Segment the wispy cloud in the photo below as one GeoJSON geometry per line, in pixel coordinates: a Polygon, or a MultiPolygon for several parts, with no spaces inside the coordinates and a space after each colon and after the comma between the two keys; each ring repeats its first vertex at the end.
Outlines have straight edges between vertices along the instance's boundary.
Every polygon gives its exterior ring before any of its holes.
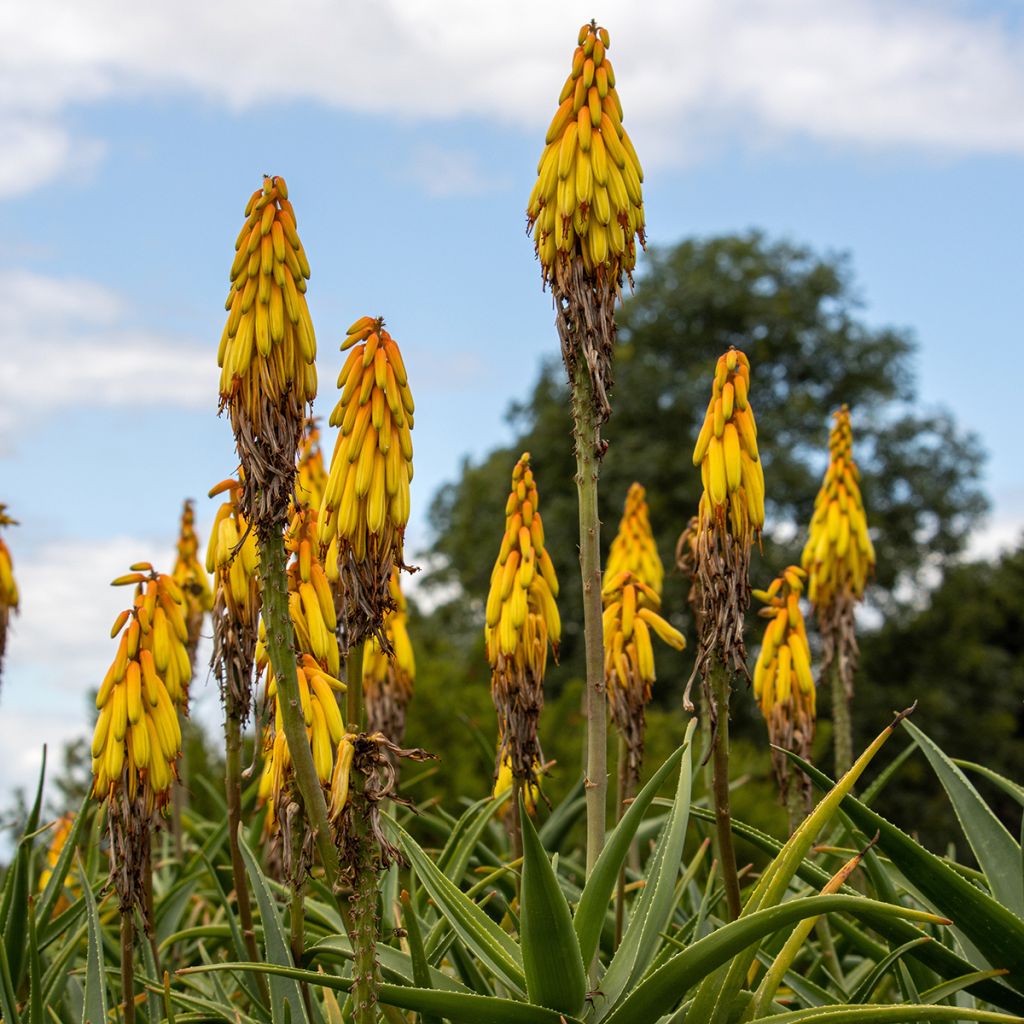
{"type": "Polygon", "coordinates": [[[485,167],[482,156],[472,150],[451,148],[435,145],[423,145],[415,148],[405,169],[405,176],[420,187],[429,196],[437,198],[462,197],[486,194],[503,188],[508,182],[485,167]]]}
{"type": "Polygon", "coordinates": [[[23,271],[10,271],[0,276],[0,391],[6,398],[0,409],[0,443],[9,442],[15,433],[40,415],[57,408],[81,406],[172,405],[189,407],[206,404],[217,383],[208,348],[133,325],[130,309],[118,294],[89,281],[55,278],[23,271]]]}
{"type": "MultiPolygon", "coordinates": [[[[270,101],[313,100],[337,108],[394,116],[441,119],[472,115],[535,131],[545,123],[565,73],[576,27],[590,15],[590,5],[526,0],[512,19],[505,8],[462,0],[384,0],[375,4],[298,0],[283,19],[279,8],[227,0],[216,4],[181,0],[173,6],[125,4],[120,0],[42,0],[32,5],[7,4],[0,12],[0,123],[15,127],[5,138],[0,185],[8,195],[58,175],[78,146],[64,123],[69,107],[118,97],[190,92],[236,109],[270,101]]],[[[851,145],[924,147],[953,152],[1024,153],[1024,40],[1018,24],[992,15],[970,16],[962,5],[924,5],[906,0],[776,0],[699,0],[683,5],[667,0],[638,4],[610,0],[601,15],[613,33],[613,50],[628,122],[650,160],[689,161],[720,139],[779,144],[801,137],[851,145]]]]}

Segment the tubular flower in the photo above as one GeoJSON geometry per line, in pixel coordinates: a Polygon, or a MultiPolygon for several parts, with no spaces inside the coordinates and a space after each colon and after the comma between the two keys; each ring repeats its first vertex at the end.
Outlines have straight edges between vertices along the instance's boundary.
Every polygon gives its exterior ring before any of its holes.
{"type": "Polygon", "coordinates": [[[298,452],[298,459],[295,486],[295,498],[298,505],[319,509],[327,484],[327,474],[320,444],[320,433],[317,418],[309,417],[306,421],[298,452]]]}
{"type": "Polygon", "coordinates": [[[660,597],[664,575],[664,569],[651,528],[645,488],[635,481],[627,493],[623,517],[620,522],[618,532],[611,545],[605,569],[605,577],[613,577],[624,571],[629,571],[645,584],[660,597]]]}
{"type": "Polygon", "coordinates": [[[410,483],[413,477],[411,428],[415,409],[399,348],[385,328],[383,319],[364,317],[351,324],[341,350],[351,350],[337,380],[343,392],[329,422],[340,429],[332,458],[326,491],[320,506],[318,536],[322,551],[336,539],[341,587],[347,612],[346,641],[350,647],[372,634],[386,651],[389,646],[381,623],[390,603],[389,582],[393,566],[403,566],[403,543],[410,510],[410,483]]]}
{"type": "Polygon", "coordinates": [[[185,691],[190,677],[182,593],[169,575],[154,572],[148,562],[134,564],[130,573],[115,580],[114,585],[136,585],[133,606],[119,613],[110,635],[122,634],[115,658],[98,691],[96,702],[99,713],[92,745],[93,794],[100,801],[123,792],[131,804],[140,795],[147,815],[168,802],[180,752],[181,734],[175,705],[185,691]]]}
{"type": "MultiPolygon", "coordinates": [[[[507,755],[500,759],[492,794],[492,798],[496,800],[505,793],[513,789],[513,777],[510,759],[507,755]]],[[[542,769],[539,763],[534,764],[534,776],[536,781],[524,787],[523,792],[525,806],[528,814],[534,815],[541,795],[540,778],[542,769]]],[[[511,802],[502,808],[503,817],[511,814],[512,807],[511,802]]]]}
{"type": "Polygon", "coordinates": [[[830,461],[816,500],[807,543],[802,554],[802,566],[808,576],[808,596],[819,619],[823,641],[822,674],[827,673],[837,655],[847,696],[852,696],[854,674],[858,658],[853,611],[855,604],[862,600],[867,579],[874,572],[875,552],[869,536],[865,511],[859,485],[860,473],[852,457],[852,433],[849,408],[845,405],[832,415],[835,422],[829,438],[830,461]]]}
{"type": "MultiPolygon", "coordinates": [[[[2,681],[2,672],[9,619],[12,611],[17,612],[19,604],[18,590],[13,574],[12,562],[9,550],[1,537],[0,539],[0,681],[2,681]]],[[[16,525],[16,521],[10,518],[6,513],[6,505],[0,503],[0,526],[16,525]]]]}
{"type": "Polygon", "coordinates": [[[615,86],[615,75],[606,53],[610,43],[608,31],[592,22],[581,27],[569,77],[563,86],[538,165],[538,177],[528,202],[527,217],[544,282],[552,286],[563,356],[572,381],[581,356],[592,379],[595,412],[602,423],[611,412],[607,394],[611,387],[614,334],[614,305],[624,278],[631,280],[637,254],[636,241],[644,245],[643,170],[622,123],[623,111],[615,86]]]}
{"type": "Polygon", "coordinates": [[[204,614],[213,610],[213,596],[207,574],[198,559],[198,539],[194,530],[194,503],[189,499],[184,502],[177,545],[177,555],[172,576],[184,595],[185,601],[185,616],[188,635],[187,647],[191,666],[194,672],[195,656],[204,614]]]}
{"type": "MultiPolygon", "coordinates": [[[[808,575],[798,566],[790,566],[772,582],[767,591],[753,591],[754,596],[766,604],[759,614],[769,619],[755,667],[753,679],[754,694],[768,725],[769,737],[772,744],[808,758],[814,736],[816,717],[816,690],[811,668],[810,650],[799,602],[808,575]]],[[[780,751],[772,750],[772,762],[781,790],[785,795],[790,783],[789,761],[780,751]]],[[[805,798],[810,797],[810,779],[804,779],[805,798]]]]}
{"type": "Polygon", "coordinates": [[[605,678],[613,719],[627,745],[630,785],[638,781],[643,755],[646,703],[650,700],[655,674],[652,632],[674,649],[681,650],[685,648],[685,637],[658,614],[661,603],[658,593],[629,570],[622,570],[613,576],[609,576],[602,592],[604,608],[603,627],[605,642],[605,678]]]}
{"type": "Polygon", "coordinates": [[[407,706],[412,697],[415,675],[415,659],[407,628],[408,612],[407,601],[401,591],[398,569],[392,570],[389,586],[393,608],[385,616],[384,625],[386,636],[393,653],[389,656],[374,637],[365,646],[363,669],[363,683],[367,712],[368,732],[381,732],[394,743],[401,744],[404,737],[407,706]]]}
{"type": "Polygon", "coordinates": [[[253,193],[245,209],[246,220],[235,243],[236,255],[230,271],[232,286],[225,304],[229,313],[218,351],[221,408],[228,408],[245,474],[244,511],[259,529],[271,528],[282,520],[292,489],[296,450],[307,406],[316,395],[315,335],[304,295],[311,268],[296,230],[296,220],[283,177],[265,177],[262,188],[253,193]]]}
{"type": "Polygon", "coordinates": [[[210,498],[224,493],[227,497],[218,510],[211,530],[206,557],[206,570],[214,575],[214,605],[212,614],[214,645],[212,664],[218,681],[227,714],[244,722],[248,719],[252,701],[252,680],[261,598],[258,576],[259,554],[257,541],[239,507],[242,485],[239,480],[227,479],[210,490],[210,498]]]}
{"type": "Polygon", "coordinates": [[[544,529],[538,509],[538,495],[527,452],[523,454],[513,470],[511,492],[506,505],[504,538],[492,573],[486,609],[485,642],[488,660],[492,669],[492,696],[499,717],[500,759],[510,758],[513,776],[529,785],[536,780],[535,764],[541,760],[537,736],[538,719],[543,703],[543,683],[549,642],[556,659],[562,626],[555,601],[559,588],[553,565],[544,545],[544,529]]]}
{"type": "Polygon", "coordinates": [[[748,357],[732,347],[717,362],[711,399],[694,449],[693,463],[701,469],[703,492],[699,505],[696,535],[696,579],[699,601],[700,644],[694,672],[707,676],[713,655],[746,676],[746,652],[743,637],[744,615],[749,601],[748,572],[751,543],[759,537],[764,523],[764,477],[756,440],[756,426],[748,395],[750,375],[748,357]]]}

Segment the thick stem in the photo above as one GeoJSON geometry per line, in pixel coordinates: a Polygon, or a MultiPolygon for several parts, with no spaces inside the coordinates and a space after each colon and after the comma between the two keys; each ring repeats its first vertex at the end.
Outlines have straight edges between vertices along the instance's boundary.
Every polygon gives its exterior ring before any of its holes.
{"type": "Polygon", "coordinates": [[[314,764],[299,698],[293,642],[293,629],[288,609],[286,563],[283,534],[273,529],[261,535],[259,539],[263,588],[263,617],[266,634],[266,646],[277,684],[284,727],[295,778],[311,830],[324,867],[328,885],[335,889],[339,884],[339,860],[329,827],[327,807],[314,764]]]}
{"type": "Polygon", "coordinates": [[[580,554],[585,632],[587,744],[586,788],[587,820],[586,872],[588,878],[604,845],[606,828],[607,778],[607,712],[603,659],[603,630],[601,596],[600,525],[598,513],[599,442],[599,422],[596,414],[592,384],[585,360],[579,358],[572,382],[572,399],[579,513],[580,554]]]}
{"type": "MultiPolygon", "coordinates": [[[[352,999],[353,1024],[375,1024],[379,1019],[378,994],[379,974],[376,953],[378,922],[377,860],[374,837],[370,828],[370,812],[365,793],[365,777],[355,763],[350,778],[351,821],[352,825],[349,849],[353,859],[350,869],[352,877],[352,892],[349,898],[349,936],[354,953],[352,999]]],[[[362,695],[362,676],[365,642],[360,642],[351,649],[346,660],[346,667],[348,731],[361,733],[363,716],[362,695]]]]}
{"type": "Polygon", "coordinates": [[[124,1024],[135,1024],[136,1018],[134,996],[134,957],[133,953],[134,931],[133,909],[126,912],[122,912],[120,929],[121,981],[124,1015],[124,1024]]]}
{"type": "MultiPolygon", "coordinates": [[[[289,938],[293,964],[300,969],[304,966],[304,872],[303,857],[304,835],[304,815],[299,804],[294,802],[289,805],[287,812],[290,818],[289,831],[291,844],[290,853],[291,870],[289,879],[291,890],[289,909],[289,938]]],[[[308,1014],[310,1011],[310,997],[307,986],[303,981],[301,988],[308,1014]]]]}
{"type": "Polygon", "coordinates": [[[785,790],[784,799],[787,816],[789,836],[793,834],[808,812],[807,803],[803,790],[799,782],[799,778],[791,771],[785,790]]]}
{"type": "Polygon", "coordinates": [[[729,785],[729,727],[730,671],[721,661],[714,659],[711,667],[710,678],[715,725],[713,752],[713,791],[718,843],[718,856],[730,917],[733,921],[741,915],[740,892],[731,824],[729,785]]]}
{"type": "Polygon", "coordinates": [[[835,760],[835,776],[838,781],[848,770],[853,762],[852,729],[849,701],[843,678],[843,654],[840,648],[833,659],[829,672],[831,686],[832,714],[835,760]]]}
{"type": "MultiPolygon", "coordinates": [[[[620,733],[617,744],[617,781],[616,804],[616,821],[620,821],[624,813],[629,788],[628,779],[629,772],[628,761],[628,747],[625,739],[620,733]]],[[[626,863],[620,869],[617,883],[615,913],[615,948],[618,948],[623,933],[626,872],[626,863]]],[[[631,845],[631,854],[635,844],[631,845]]]]}
{"type": "Polygon", "coordinates": [[[346,659],[345,681],[347,686],[346,697],[346,727],[349,732],[357,734],[363,731],[364,726],[363,679],[364,650],[365,642],[360,642],[351,649],[346,659]]]}
{"type": "MultiPolygon", "coordinates": [[[[246,872],[239,844],[239,833],[241,822],[242,724],[240,715],[231,707],[232,699],[229,692],[226,698],[229,704],[225,716],[225,781],[228,821],[228,833],[234,891],[245,948],[252,962],[260,962],[261,958],[257,946],[246,872]]],[[[269,989],[265,975],[257,974],[256,979],[262,997],[269,1002],[269,989]]]]}

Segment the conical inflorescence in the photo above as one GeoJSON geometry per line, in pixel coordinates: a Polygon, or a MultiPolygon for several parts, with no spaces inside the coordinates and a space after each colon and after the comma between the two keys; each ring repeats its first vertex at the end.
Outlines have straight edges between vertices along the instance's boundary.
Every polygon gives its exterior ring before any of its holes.
{"type": "Polygon", "coordinates": [[[538,177],[528,201],[527,216],[545,283],[551,283],[563,355],[571,381],[581,358],[591,377],[595,414],[602,423],[609,416],[614,336],[614,305],[624,278],[630,278],[636,262],[637,242],[644,243],[643,170],[623,122],[623,111],[611,62],[607,55],[610,39],[608,31],[592,22],[581,27],[569,74],[559,98],[559,105],[549,127],[538,165],[538,177]]]}
{"type": "Polygon", "coordinates": [[[188,632],[188,652],[194,674],[196,652],[204,616],[213,610],[213,595],[208,577],[198,557],[199,543],[194,526],[194,502],[186,500],[183,506],[176,552],[176,560],[171,575],[184,596],[186,625],[188,632]]]}
{"type": "Polygon", "coordinates": [[[410,484],[413,474],[411,430],[413,426],[414,404],[403,359],[382,318],[363,317],[351,325],[341,349],[350,351],[337,380],[342,393],[330,419],[330,425],[340,428],[318,517],[318,537],[322,552],[335,545],[346,618],[344,640],[350,648],[372,634],[385,649],[389,648],[382,621],[391,604],[390,581],[393,567],[404,567],[404,536],[410,510],[410,484]]]}
{"type": "Polygon", "coordinates": [[[746,653],[743,636],[744,615],[749,602],[748,570],[751,544],[759,537],[764,524],[764,477],[757,444],[757,428],[749,399],[750,367],[748,356],[733,347],[717,361],[711,397],[693,454],[693,463],[700,468],[703,488],[693,546],[696,560],[696,578],[699,600],[700,643],[695,670],[706,676],[713,658],[746,675],[746,653]]]}
{"type": "Polygon", "coordinates": [[[225,306],[229,312],[218,350],[221,408],[228,408],[246,483],[241,507],[259,532],[279,527],[285,518],[293,484],[296,451],[307,409],[316,394],[315,336],[304,293],[311,269],[296,228],[296,218],[283,177],[265,177],[262,188],[253,193],[245,209],[246,219],[235,243],[236,253],[230,274],[232,284],[225,306]]]}
{"type": "Polygon", "coordinates": [[[854,629],[853,608],[863,597],[866,584],[875,567],[875,551],[869,535],[865,510],[859,484],[860,473],[852,454],[852,432],[849,409],[845,405],[835,413],[829,441],[829,464],[816,500],[808,538],[800,561],[808,577],[808,596],[818,617],[823,637],[823,672],[827,672],[834,659],[839,658],[843,680],[848,696],[852,693],[852,682],[858,654],[854,629]]]}
{"type": "MultiPolygon", "coordinates": [[[[754,695],[767,723],[770,742],[776,747],[795,752],[806,759],[810,757],[816,722],[816,691],[811,665],[811,654],[800,604],[807,574],[797,566],[790,566],[772,582],[767,591],[752,591],[754,597],[766,604],[759,614],[769,619],[755,666],[753,678],[754,695]]],[[[788,789],[792,783],[789,761],[781,751],[772,749],[773,766],[785,803],[788,789]]],[[[810,796],[810,780],[801,774],[800,783],[804,801],[810,796]]]]}
{"type": "Polygon", "coordinates": [[[492,572],[486,608],[485,637],[486,652],[492,671],[492,696],[498,716],[500,743],[498,765],[508,758],[513,776],[530,786],[536,781],[536,766],[542,762],[537,733],[539,716],[543,705],[543,685],[549,646],[556,656],[561,635],[561,621],[555,601],[559,586],[545,542],[543,525],[538,508],[538,495],[528,453],[523,454],[513,470],[511,491],[505,509],[505,529],[500,549],[492,572]]]}
{"type": "MultiPolygon", "coordinates": [[[[13,573],[13,567],[10,552],[2,537],[0,537],[0,683],[2,683],[3,664],[6,648],[9,620],[12,613],[17,612],[19,605],[19,592],[13,573]]],[[[0,503],[0,526],[16,525],[16,521],[9,517],[6,512],[6,505],[0,503]]]]}
{"type": "Polygon", "coordinates": [[[408,605],[400,585],[399,574],[397,568],[392,571],[390,590],[393,608],[385,614],[384,629],[392,653],[388,655],[376,638],[371,638],[366,645],[363,666],[363,684],[367,713],[367,728],[370,733],[381,732],[394,744],[401,745],[404,738],[407,707],[412,698],[415,676],[415,658],[408,632],[408,605]]]}

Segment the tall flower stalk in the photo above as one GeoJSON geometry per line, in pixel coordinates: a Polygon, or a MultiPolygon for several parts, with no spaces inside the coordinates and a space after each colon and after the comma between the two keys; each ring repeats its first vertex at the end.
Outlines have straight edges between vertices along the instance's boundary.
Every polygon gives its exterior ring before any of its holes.
{"type": "Polygon", "coordinates": [[[698,673],[702,676],[705,701],[709,708],[712,737],[712,772],[719,859],[731,917],[740,916],[740,898],[729,806],[729,702],[733,675],[747,677],[744,618],[749,601],[748,571],[751,545],[760,535],[764,522],[764,479],[757,446],[755,420],[748,396],[750,377],[749,360],[744,353],[732,348],[717,361],[712,394],[693,454],[693,464],[700,467],[703,487],[694,542],[699,602],[699,643],[694,673],[684,699],[690,710],[689,688],[698,673]]]}
{"type": "Polygon", "coordinates": [[[811,782],[804,774],[795,779],[785,751],[795,752],[805,759],[810,758],[816,723],[816,693],[811,664],[811,655],[800,602],[807,574],[798,566],[790,566],[772,582],[766,591],[752,590],[753,596],[766,605],[759,614],[768,619],[753,676],[754,695],[766,720],[772,751],[772,764],[783,802],[787,810],[791,834],[810,808],[811,782]]]}
{"type": "Polygon", "coordinates": [[[551,286],[562,353],[571,389],[579,507],[580,555],[585,621],[587,742],[587,874],[591,871],[604,843],[606,823],[607,766],[607,720],[601,618],[600,526],[597,496],[599,468],[606,446],[599,433],[611,412],[610,397],[615,332],[614,309],[624,282],[629,281],[636,262],[637,242],[644,243],[643,171],[622,121],[623,113],[608,52],[609,32],[594,22],[581,26],[569,76],[563,87],[538,165],[538,176],[526,208],[544,283],[551,286]]]}
{"type": "Polygon", "coordinates": [[[236,254],[230,273],[232,285],[225,305],[229,313],[218,351],[221,408],[229,413],[242,468],[241,511],[255,530],[260,552],[263,616],[267,624],[267,649],[283,698],[284,724],[303,804],[331,886],[339,877],[338,855],[331,839],[326,803],[319,786],[300,711],[293,631],[288,612],[286,564],[283,536],[294,487],[297,451],[308,408],[316,393],[315,336],[305,297],[310,267],[296,228],[296,218],[283,177],[266,177],[245,208],[245,220],[235,244],[236,254]]]}
{"type": "Polygon", "coordinates": [[[205,570],[214,576],[212,669],[218,681],[224,710],[225,750],[225,786],[228,822],[228,837],[236,902],[244,940],[250,956],[259,958],[249,895],[248,882],[238,836],[241,820],[242,754],[242,732],[251,715],[254,662],[261,602],[258,578],[259,552],[255,537],[239,507],[242,485],[239,480],[227,479],[210,490],[210,496],[227,495],[216,513],[208,544],[205,570]]]}
{"type": "Polygon", "coordinates": [[[852,764],[853,747],[850,708],[859,653],[856,637],[855,608],[862,601],[867,581],[875,569],[875,551],[868,532],[867,520],[859,484],[860,474],[852,455],[852,432],[849,409],[845,404],[833,416],[834,422],[829,441],[829,464],[816,500],[808,538],[801,561],[808,576],[808,596],[814,608],[823,642],[821,678],[829,681],[831,690],[836,776],[841,777],[852,764]]]}
{"type": "MultiPolygon", "coordinates": [[[[11,614],[17,612],[19,604],[19,593],[14,577],[10,552],[4,540],[0,536],[0,684],[3,677],[3,664],[6,648],[9,621],[11,614]]],[[[7,505],[0,503],[0,526],[16,525],[16,521],[8,516],[6,512],[7,505]]]]}
{"type": "MultiPolygon", "coordinates": [[[[499,748],[495,772],[497,777],[506,761],[514,783],[513,822],[518,822],[518,797],[520,790],[536,786],[538,765],[543,762],[538,736],[538,723],[544,700],[543,684],[549,647],[557,659],[562,626],[556,603],[558,584],[551,558],[546,549],[543,524],[538,507],[538,494],[528,452],[523,454],[513,469],[511,491],[505,506],[505,527],[499,553],[492,571],[485,613],[485,650],[491,669],[492,698],[498,715],[499,748]]],[[[513,827],[513,843],[517,843],[518,829],[513,827]]]]}
{"type": "Polygon", "coordinates": [[[344,779],[345,805],[331,816],[350,887],[348,926],[354,954],[352,1002],[357,1023],[368,1024],[377,1019],[379,968],[376,955],[377,933],[377,875],[395,853],[381,827],[378,804],[395,789],[395,760],[402,752],[380,733],[364,733],[363,679],[365,643],[372,638],[387,658],[396,654],[384,622],[396,605],[390,584],[394,571],[404,569],[404,536],[410,510],[410,483],[413,475],[411,434],[415,408],[401,351],[380,317],[363,316],[350,326],[340,349],[349,353],[337,381],[342,393],[329,421],[339,431],[318,516],[318,542],[328,561],[328,573],[337,573],[342,611],[340,630],[346,652],[347,718],[351,747],[344,779]]]}
{"type": "Polygon", "coordinates": [[[174,700],[190,676],[175,674],[187,660],[184,597],[170,576],[155,572],[147,561],[133,565],[130,573],[113,581],[113,585],[135,585],[132,606],[119,614],[111,631],[112,638],[121,633],[115,657],[99,688],[96,701],[99,712],[92,743],[93,796],[106,805],[112,882],[117,893],[121,924],[121,978],[126,1024],[135,1022],[134,959],[135,915],[140,919],[147,934],[151,934],[149,890],[151,831],[155,815],[163,811],[169,802],[181,752],[181,733],[174,700]]]}

